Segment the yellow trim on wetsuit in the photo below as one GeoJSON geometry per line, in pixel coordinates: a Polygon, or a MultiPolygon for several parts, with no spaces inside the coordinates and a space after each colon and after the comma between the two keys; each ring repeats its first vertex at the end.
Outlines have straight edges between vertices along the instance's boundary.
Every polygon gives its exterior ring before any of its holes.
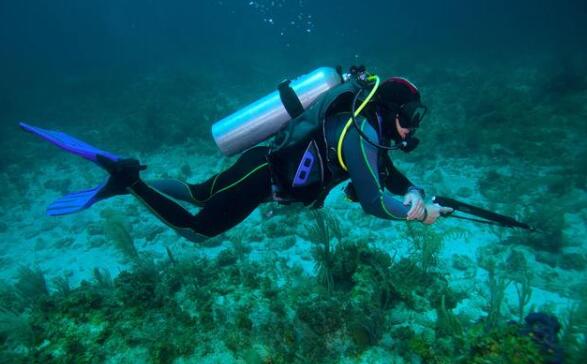
{"type": "Polygon", "coordinates": [[[209,193],[209,197],[203,200],[198,200],[193,194],[192,190],[188,184],[182,181],[176,180],[178,182],[184,185],[188,191],[191,199],[198,204],[202,204],[212,198],[216,194],[225,190],[241,182],[253,173],[269,163],[264,163],[264,164],[257,166],[243,177],[236,182],[214,193],[213,192],[216,182],[219,177],[223,172],[219,173],[215,176],[209,193]]]}
{"type": "MultiPolygon", "coordinates": [[[[172,224],[165,219],[148,203],[139,195],[137,194],[130,188],[130,192],[146,206],[156,217],[167,225],[177,230],[184,229],[187,229],[183,227],[179,227],[172,224]]],[[[266,166],[270,164],[266,162],[256,167],[244,176],[235,182],[226,187],[221,189],[201,202],[206,202],[217,194],[227,190],[237,185],[254,173],[266,166]]],[[[148,187],[160,193],[158,190],[145,183],[148,187]]],[[[191,195],[191,189],[190,192],[191,195]]]]}
{"type": "MultiPolygon", "coordinates": [[[[168,226],[176,230],[183,229],[185,229],[184,228],[176,226],[170,223],[159,214],[155,209],[151,207],[151,205],[144,200],[141,196],[134,192],[132,188],[130,188],[130,193],[136,197],[137,199],[141,201],[143,205],[147,207],[151,212],[154,215],[161,221],[168,226]]],[[[159,191],[144,182],[148,187],[158,192],[159,191]]]]}
{"type": "MultiPolygon", "coordinates": [[[[375,181],[378,189],[381,190],[381,185],[379,181],[379,179],[373,171],[369,162],[366,156],[365,145],[364,141],[361,137],[359,141],[360,144],[362,156],[365,163],[371,175],[375,181]]],[[[360,127],[363,132],[364,126],[367,121],[365,120],[364,119],[360,127]]]]}
{"type": "MultiPolygon", "coordinates": [[[[340,165],[344,171],[349,171],[343,159],[342,154],[342,145],[348,131],[353,122],[352,116],[347,122],[344,127],[339,138],[337,145],[337,155],[338,161],[340,165]]],[[[380,78],[376,75],[368,76],[367,80],[371,81],[375,80],[375,84],[367,97],[362,103],[359,108],[355,110],[354,117],[356,118],[364,108],[374,95],[378,88],[380,84],[380,78]]]]}
{"type": "MultiPolygon", "coordinates": [[[[403,218],[395,216],[394,214],[389,211],[385,205],[384,200],[384,196],[383,192],[384,190],[381,185],[380,181],[378,177],[374,172],[367,158],[365,148],[365,141],[361,137],[359,143],[360,144],[362,156],[365,163],[377,186],[378,190],[382,192],[380,195],[379,200],[382,209],[391,219],[396,220],[404,220],[403,218]]],[[[360,127],[363,132],[364,126],[367,121],[368,120],[364,120],[360,127]]]]}
{"type": "Polygon", "coordinates": [[[202,201],[200,201],[194,197],[192,190],[188,184],[182,181],[178,180],[175,180],[179,183],[185,186],[188,191],[190,198],[197,204],[202,203],[202,201]]]}
{"type": "Polygon", "coordinates": [[[227,190],[235,186],[240,183],[252,174],[264,167],[270,165],[268,164],[270,163],[266,162],[256,167],[239,180],[219,190],[209,197],[208,199],[204,200],[205,203],[207,201],[217,194],[227,190]]]}
{"type": "Polygon", "coordinates": [[[222,173],[221,171],[220,173],[219,173],[215,176],[210,189],[209,196],[212,196],[216,182],[219,177],[222,173]]]}

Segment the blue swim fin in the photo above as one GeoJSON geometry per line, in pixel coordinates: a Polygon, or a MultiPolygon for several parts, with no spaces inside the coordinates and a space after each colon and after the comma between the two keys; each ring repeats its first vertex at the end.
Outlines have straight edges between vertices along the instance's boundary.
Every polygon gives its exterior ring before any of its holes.
{"type": "Polygon", "coordinates": [[[44,139],[70,153],[74,154],[98,164],[96,157],[99,154],[114,161],[121,159],[114,154],[101,150],[87,143],[73,137],[63,132],[43,129],[21,122],[19,124],[21,128],[38,136],[44,139]]]}
{"type": "Polygon", "coordinates": [[[101,193],[106,183],[103,183],[92,189],[75,192],[68,194],[59,198],[49,205],[47,209],[47,214],[50,216],[57,216],[75,213],[88,208],[93,205],[93,204],[110,196],[107,196],[101,193]]]}
{"type": "MultiPolygon", "coordinates": [[[[112,196],[125,193],[108,184],[109,179],[92,189],[85,190],[71,193],[61,197],[49,205],[46,212],[50,216],[59,216],[74,213],[88,208],[97,202],[112,196]]],[[[70,153],[91,161],[104,168],[97,160],[97,154],[113,161],[119,161],[121,158],[114,154],[102,150],[62,132],[38,128],[22,122],[18,124],[24,129],[44,139],[70,153]]]]}

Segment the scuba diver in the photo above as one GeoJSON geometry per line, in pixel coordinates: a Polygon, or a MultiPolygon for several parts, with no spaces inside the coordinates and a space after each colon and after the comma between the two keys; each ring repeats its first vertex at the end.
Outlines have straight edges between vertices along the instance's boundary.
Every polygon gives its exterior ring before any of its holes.
{"type": "MultiPolygon", "coordinates": [[[[433,203],[424,204],[425,192],[396,169],[389,155],[390,150],[413,151],[419,142],[414,135],[427,111],[422,103],[419,90],[405,78],[393,77],[381,82],[377,76],[368,75],[363,66],[353,66],[349,73],[343,74],[339,68],[335,74],[336,82],[310,100],[300,96],[301,83],[294,85],[289,80],[280,84],[278,97],[273,97],[287,113],[287,123],[274,127],[273,140],[267,145],[258,145],[256,138],[238,147],[236,151],[244,150],[238,159],[232,166],[201,183],[189,184],[176,180],[144,181],[139,173],[146,168],[137,159],[124,159],[98,149],[60,132],[49,131],[21,123],[22,127],[73,153],[95,162],[109,173],[108,180],[94,189],[68,195],[49,206],[48,215],[61,215],[81,210],[98,201],[117,195],[132,194],[151,210],[157,217],[184,237],[194,242],[199,242],[222,233],[239,224],[261,204],[273,201],[283,204],[299,202],[314,208],[320,208],[328,194],[336,185],[351,179],[344,192],[351,201],[359,202],[366,213],[383,219],[420,221],[425,224],[432,224],[442,215],[450,214],[453,210],[433,203]],[[201,208],[193,215],[175,200],[187,201],[201,208]],[[391,194],[403,196],[401,200],[394,198],[391,194]]],[[[212,131],[221,149],[230,147],[218,135],[228,136],[241,143],[244,137],[233,127],[236,119],[239,123],[260,105],[251,105],[248,109],[220,124],[222,132],[212,131]],[[223,129],[229,124],[230,134],[223,129]]],[[[244,129],[250,129],[254,123],[248,118],[244,129]]],[[[305,81],[317,79],[312,75],[305,81]]],[[[267,98],[260,100],[267,104],[267,98]]]]}

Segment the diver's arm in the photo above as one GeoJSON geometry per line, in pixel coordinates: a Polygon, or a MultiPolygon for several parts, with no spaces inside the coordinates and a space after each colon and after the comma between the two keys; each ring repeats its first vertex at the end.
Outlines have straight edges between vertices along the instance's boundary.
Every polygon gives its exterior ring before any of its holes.
{"type": "Polygon", "coordinates": [[[390,157],[387,153],[380,153],[381,169],[382,167],[381,179],[382,183],[389,191],[398,195],[404,195],[403,204],[410,207],[407,218],[408,220],[412,220],[416,219],[421,220],[425,219],[426,214],[424,201],[425,193],[423,189],[415,185],[393,165],[393,163],[390,157]]]}
{"type": "MultiPolygon", "coordinates": [[[[370,214],[384,219],[403,220],[407,218],[407,214],[409,210],[402,202],[394,198],[388,193],[384,191],[379,181],[378,158],[378,149],[361,138],[355,129],[350,129],[346,138],[343,144],[343,153],[355,192],[364,211],[370,214]]],[[[359,121],[361,129],[371,140],[377,140],[377,135],[375,131],[364,118],[359,121]]]]}
{"type": "Polygon", "coordinates": [[[420,194],[423,199],[424,197],[424,190],[414,184],[403,174],[396,168],[391,159],[387,153],[382,153],[381,157],[382,159],[382,167],[384,170],[384,177],[382,178],[382,182],[386,189],[392,193],[398,195],[404,195],[410,192],[414,191],[420,194]]]}

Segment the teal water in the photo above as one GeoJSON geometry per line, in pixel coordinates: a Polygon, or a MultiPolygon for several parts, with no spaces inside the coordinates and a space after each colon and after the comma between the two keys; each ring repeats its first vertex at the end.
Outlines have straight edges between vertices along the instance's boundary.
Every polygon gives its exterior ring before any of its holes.
{"type": "Polygon", "coordinates": [[[339,2],[307,1],[177,1],[167,4],[153,1],[41,2],[0,2],[0,185],[0,363],[55,362],[132,363],[488,363],[585,362],[587,322],[587,242],[587,141],[586,5],[578,1],[451,1],[408,4],[395,1],[339,2]],[[376,219],[345,199],[340,188],[333,190],[319,216],[298,207],[264,204],[238,227],[200,246],[178,237],[130,196],[116,197],[75,215],[57,218],[44,215],[47,204],[65,193],[93,186],[105,176],[100,170],[20,131],[18,121],[68,132],[112,152],[135,157],[148,164],[147,177],[200,181],[230,165],[235,159],[223,157],[209,135],[212,123],[275,89],[280,80],[335,65],[363,64],[383,77],[406,76],[418,86],[431,112],[418,132],[421,144],[412,154],[391,153],[397,167],[427,190],[428,194],[453,197],[533,224],[541,231],[534,233],[447,218],[429,227],[376,219]],[[562,328],[550,345],[529,338],[523,319],[533,311],[557,318],[562,328]],[[321,219],[326,219],[329,230],[319,229],[321,219]]]}

